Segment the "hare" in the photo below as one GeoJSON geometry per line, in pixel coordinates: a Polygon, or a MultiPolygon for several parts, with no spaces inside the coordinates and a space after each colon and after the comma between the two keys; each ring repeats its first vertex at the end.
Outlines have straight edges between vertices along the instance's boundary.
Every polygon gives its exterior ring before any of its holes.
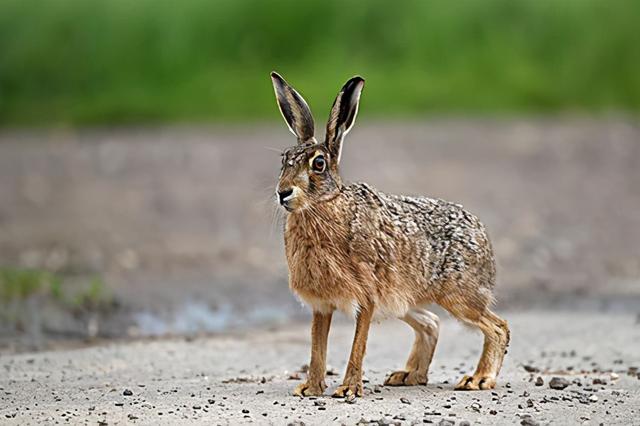
{"type": "Polygon", "coordinates": [[[339,397],[363,396],[362,367],[370,324],[375,314],[400,318],[415,330],[415,340],[404,370],[392,372],[386,379],[385,385],[425,385],[428,380],[428,371],[438,338],[439,319],[424,307],[435,302],[461,321],[482,331],[485,345],[474,375],[462,377],[455,390],[494,389],[509,340],[508,323],[491,311],[495,278],[495,264],[492,246],[483,224],[460,205],[438,199],[383,194],[365,183],[344,184],[338,172],[343,141],[355,122],[364,81],[360,76],[352,77],[341,89],[331,108],[324,143],[318,143],[314,136],[314,121],[307,102],[275,71],[271,75],[279,108],[290,130],[297,137],[297,144],[283,152],[281,171],[276,191],[277,200],[286,210],[284,235],[290,289],[313,309],[311,357],[307,380],[295,388],[294,394],[300,396],[321,395],[326,388],[325,380],[327,340],[333,311],[337,309],[354,315],[356,319],[355,335],[344,380],[332,396],[339,397]]]}

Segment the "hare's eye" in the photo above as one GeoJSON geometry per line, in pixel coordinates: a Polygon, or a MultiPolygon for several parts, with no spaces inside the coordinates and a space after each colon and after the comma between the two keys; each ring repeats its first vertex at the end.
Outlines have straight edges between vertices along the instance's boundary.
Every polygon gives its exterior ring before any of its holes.
{"type": "Polygon", "coordinates": [[[312,167],[314,171],[319,173],[323,172],[326,166],[326,162],[323,156],[322,155],[318,155],[313,159],[312,163],[312,167]]]}

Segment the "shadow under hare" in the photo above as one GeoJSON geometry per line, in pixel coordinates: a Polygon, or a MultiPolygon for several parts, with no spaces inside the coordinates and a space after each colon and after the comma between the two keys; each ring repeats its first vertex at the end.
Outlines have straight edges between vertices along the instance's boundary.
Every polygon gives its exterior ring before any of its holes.
{"type": "Polygon", "coordinates": [[[438,199],[383,194],[365,183],[344,184],[338,171],[343,141],[355,122],[364,81],[361,77],[353,77],[342,87],[331,109],[324,142],[319,143],[314,136],[314,121],[307,102],[275,71],[271,75],[279,108],[297,143],[282,154],[282,167],[276,193],[279,203],[287,210],[284,234],[290,289],[313,309],[311,359],[307,380],[295,388],[294,394],[302,396],[321,395],[326,387],[325,380],[327,339],[333,312],[337,309],[354,315],[356,319],[355,337],[343,383],[333,394],[338,397],[362,396],[362,365],[370,324],[375,314],[400,318],[415,330],[415,340],[404,370],[392,372],[385,381],[386,385],[425,385],[428,380],[428,371],[438,338],[439,319],[424,307],[436,302],[461,321],[482,331],[484,338],[483,352],[473,376],[463,376],[455,388],[461,390],[494,389],[509,340],[509,330],[506,322],[491,311],[495,278],[495,263],[491,244],[483,224],[460,205],[438,199]]]}

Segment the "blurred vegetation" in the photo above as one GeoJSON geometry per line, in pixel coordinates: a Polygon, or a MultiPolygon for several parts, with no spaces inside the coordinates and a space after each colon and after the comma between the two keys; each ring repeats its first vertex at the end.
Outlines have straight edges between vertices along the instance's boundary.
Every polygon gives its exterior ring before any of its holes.
{"type": "Polygon", "coordinates": [[[110,306],[114,301],[112,295],[108,292],[103,281],[99,277],[95,276],[83,279],[73,285],[65,285],[65,281],[62,276],[44,270],[3,267],[0,271],[0,304],[5,304],[14,301],[21,301],[33,296],[40,296],[52,299],[68,309],[75,310],[97,310],[110,306]]]}
{"type": "Polygon", "coordinates": [[[100,315],[111,313],[118,307],[117,301],[98,276],[63,276],[59,274],[39,269],[28,269],[9,267],[0,267],[0,333],[24,333],[28,338],[29,346],[39,347],[43,344],[42,337],[44,331],[69,333],[71,329],[83,337],[91,339],[100,333],[100,315]]]}
{"type": "Polygon", "coordinates": [[[447,1],[318,0],[302,2],[293,0],[186,0],[178,2],[163,0],[3,0],[0,4],[0,124],[63,123],[102,123],[174,120],[214,120],[277,118],[268,73],[276,68],[309,99],[319,120],[324,117],[339,86],[354,73],[364,75],[369,85],[364,106],[369,117],[432,112],[552,112],[562,110],[640,110],[640,0],[469,0],[447,1]]]}

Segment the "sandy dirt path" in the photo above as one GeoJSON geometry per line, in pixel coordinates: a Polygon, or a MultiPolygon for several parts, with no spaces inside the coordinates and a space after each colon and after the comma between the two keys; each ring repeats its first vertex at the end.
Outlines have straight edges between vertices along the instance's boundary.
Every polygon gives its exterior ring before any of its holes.
{"type": "MultiPolygon", "coordinates": [[[[13,424],[45,423],[76,424],[165,424],[188,423],[225,424],[253,423],[258,424],[355,424],[362,422],[377,424],[529,424],[640,424],[640,324],[636,314],[599,314],[586,312],[504,312],[511,325],[513,338],[496,391],[453,392],[453,383],[474,367],[481,348],[481,337],[450,318],[444,318],[428,386],[406,388],[380,387],[387,371],[402,367],[412,340],[410,329],[398,321],[387,321],[373,326],[365,364],[366,385],[365,396],[352,404],[328,397],[300,399],[291,395],[301,365],[308,361],[309,339],[306,324],[278,330],[250,332],[242,335],[117,343],[81,349],[2,356],[0,382],[0,423],[13,424]],[[552,377],[567,378],[572,384],[563,390],[552,390],[548,385],[552,377]]],[[[336,387],[345,366],[352,334],[352,325],[344,319],[333,326],[328,361],[337,375],[328,376],[329,391],[336,387]]]]}

